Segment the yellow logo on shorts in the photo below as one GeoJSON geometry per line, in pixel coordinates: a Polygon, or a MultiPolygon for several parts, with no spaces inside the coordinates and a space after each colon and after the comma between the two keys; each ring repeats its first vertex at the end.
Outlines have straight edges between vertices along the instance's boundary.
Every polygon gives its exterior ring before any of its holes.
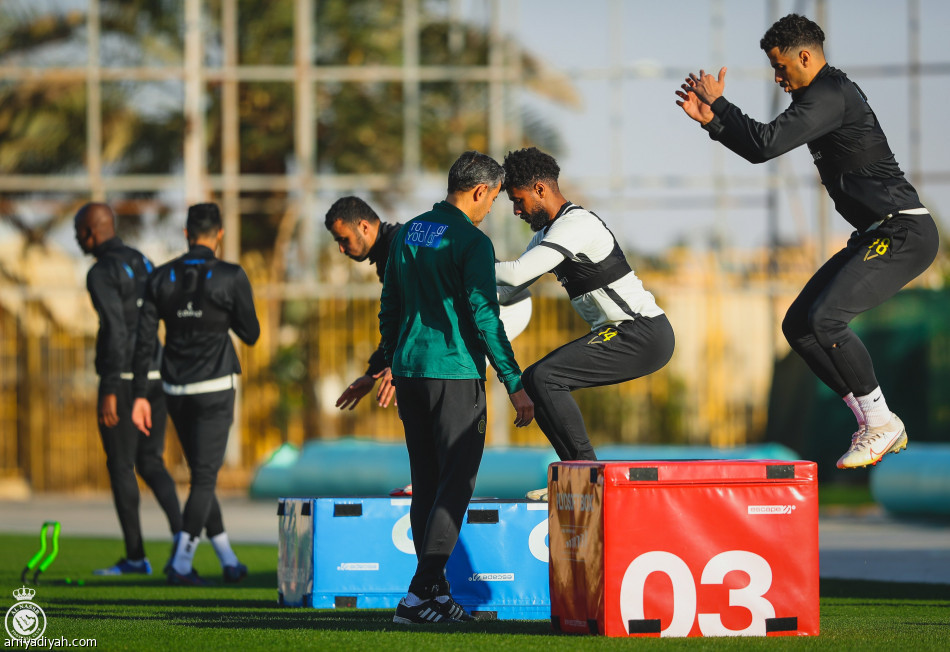
{"type": "Polygon", "coordinates": [[[592,344],[605,342],[609,342],[611,338],[615,337],[619,333],[616,329],[612,327],[608,327],[598,332],[596,336],[589,340],[588,344],[592,344]]]}
{"type": "Polygon", "coordinates": [[[887,253],[891,242],[889,238],[876,238],[868,248],[868,250],[863,260],[866,261],[883,255],[887,253]]]}

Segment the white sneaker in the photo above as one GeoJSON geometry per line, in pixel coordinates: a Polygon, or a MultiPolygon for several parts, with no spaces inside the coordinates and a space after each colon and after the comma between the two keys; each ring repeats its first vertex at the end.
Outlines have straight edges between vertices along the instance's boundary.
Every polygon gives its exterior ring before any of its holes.
{"type": "Polygon", "coordinates": [[[862,426],[852,437],[852,443],[848,450],[837,462],[837,468],[856,468],[877,464],[885,454],[892,452],[897,453],[907,446],[907,437],[904,425],[897,415],[892,412],[890,421],[886,425],[877,427],[862,426]]]}
{"type": "Polygon", "coordinates": [[[548,491],[547,487],[533,490],[526,493],[526,498],[530,500],[534,500],[547,502],[548,498],[548,491]]]}

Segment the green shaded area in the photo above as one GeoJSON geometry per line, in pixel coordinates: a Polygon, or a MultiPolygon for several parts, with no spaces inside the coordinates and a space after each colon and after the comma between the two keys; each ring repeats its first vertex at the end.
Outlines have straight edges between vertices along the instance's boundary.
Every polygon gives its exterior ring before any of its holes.
{"type": "Polygon", "coordinates": [[[861,507],[874,505],[875,501],[867,485],[838,484],[821,484],[818,493],[819,505],[824,506],[861,507]]]}
{"type": "MultiPolygon", "coordinates": [[[[631,645],[653,649],[780,650],[945,650],[950,644],[950,586],[837,580],[821,582],[821,635],[817,637],[747,638],[631,640],[553,634],[547,621],[486,621],[449,626],[404,627],[392,624],[390,611],[341,609],[337,610],[294,609],[277,607],[276,575],[277,551],[274,545],[235,545],[235,550],[251,570],[245,583],[204,588],[166,586],[160,574],[149,577],[94,577],[90,570],[111,564],[121,550],[120,540],[62,538],[59,557],[42,578],[33,601],[44,610],[47,620],[46,637],[96,638],[99,649],[114,650],[275,650],[446,650],[525,651],[631,649],[631,645]]],[[[36,551],[35,535],[0,535],[0,585],[10,596],[0,606],[5,610],[13,604],[12,590],[18,587],[21,565],[36,551]]],[[[210,545],[203,544],[197,552],[195,566],[203,576],[220,579],[220,570],[210,545]]],[[[160,567],[165,561],[156,555],[168,549],[165,543],[149,542],[153,565],[160,567]]]]}

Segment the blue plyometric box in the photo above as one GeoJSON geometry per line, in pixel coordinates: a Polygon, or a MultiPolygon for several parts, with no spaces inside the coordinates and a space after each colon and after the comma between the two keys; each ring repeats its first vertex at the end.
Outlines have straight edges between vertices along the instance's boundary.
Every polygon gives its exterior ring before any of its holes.
{"type": "MultiPolygon", "coordinates": [[[[279,503],[279,549],[278,586],[280,603],[286,606],[384,608],[394,608],[405,592],[417,565],[409,521],[410,498],[357,497],[353,498],[280,498],[279,503]]],[[[445,569],[455,599],[476,616],[504,619],[548,619],[550,615],[547,533],[547,504],[520,500],[475,499],[470,503],[455,550],[445,569]]]]}

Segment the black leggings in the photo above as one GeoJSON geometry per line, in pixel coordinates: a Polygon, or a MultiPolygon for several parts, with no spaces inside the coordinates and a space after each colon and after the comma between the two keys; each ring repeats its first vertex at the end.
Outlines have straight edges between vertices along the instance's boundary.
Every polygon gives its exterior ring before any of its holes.
{"type": "Polygon", "coordinates": [[[808,282],[788,310],[782,325],[783,333],[793,349],[803,358],[817,377],[842,398],[852,392],[856,396],[867,395],[879,386],[870,356],[864,345],[848,325],[855,316],[879,305],[928,268],[936,257],[939,241],[936,225],[930,215],[900,215],[882,223],[877,229],[860,234],[854,233],[846,245],[821,267],[808,282]]]}
{"type": "Polygon", "coordinates": [[[417,557],[417,568],[408,590],[424,599],[447,592],[448,587],[444,573],[445,566],[457,542],[463,518],[473,493],[485,442],[486,410],[484,381],[477,379],[438,379],[397,377],[396,394],[399,414],[403,422],[410,463],[413,494],[410,511],[410,520],[417,557]]]}
{"type": "MultiPolygon", "coordinates": [[[[147,391],[152,413],[151,435],[145,436],[131,422],[131,381],[121,381],[116,391],[116,400],[119,423],[112,429],[100,423],[99,430],[105,453],[114,502],[125,544],[126,558],[136,561],[145,557],[139,513],[140,494],[136,471],[153,492],[168,520],[171,533],[176,533],[182,529],[182,517],[174,483],[166,468],[162,457],[165,443],[166,409],[160,381],[149,382],[147,391]]],[[[99,401],[103,395],[100,387],[99,401]]]]}
{"type": "Polygon", "coordinates": [[[672,357],[675,340],[673,330],[665,314],[654,317],[641,317],[612,326],[604,326],[558,348],[526,369],[522,377],[524,388],[535,405],[535,418],[542,431],[547,437],[561,460],[595,460],[596,456],[589,439],[581,412],[570,393],[575,389],[616,384],[648,375],[663,367],[672,357]]]}
{"type": "Polygon", "coordinates": [[[183,530],[193,538],[198,537],[203,528],[209,539],[225,531],[221,511],[215,493],[218,472],[223,463],[230,427],[233,419],[235,392],[232,388],[222,391],[196,395],[178,396],[166,395],[168,411],[176,428],[183,451],[190,470],[190,491],[183,513],[183,530]]]}

